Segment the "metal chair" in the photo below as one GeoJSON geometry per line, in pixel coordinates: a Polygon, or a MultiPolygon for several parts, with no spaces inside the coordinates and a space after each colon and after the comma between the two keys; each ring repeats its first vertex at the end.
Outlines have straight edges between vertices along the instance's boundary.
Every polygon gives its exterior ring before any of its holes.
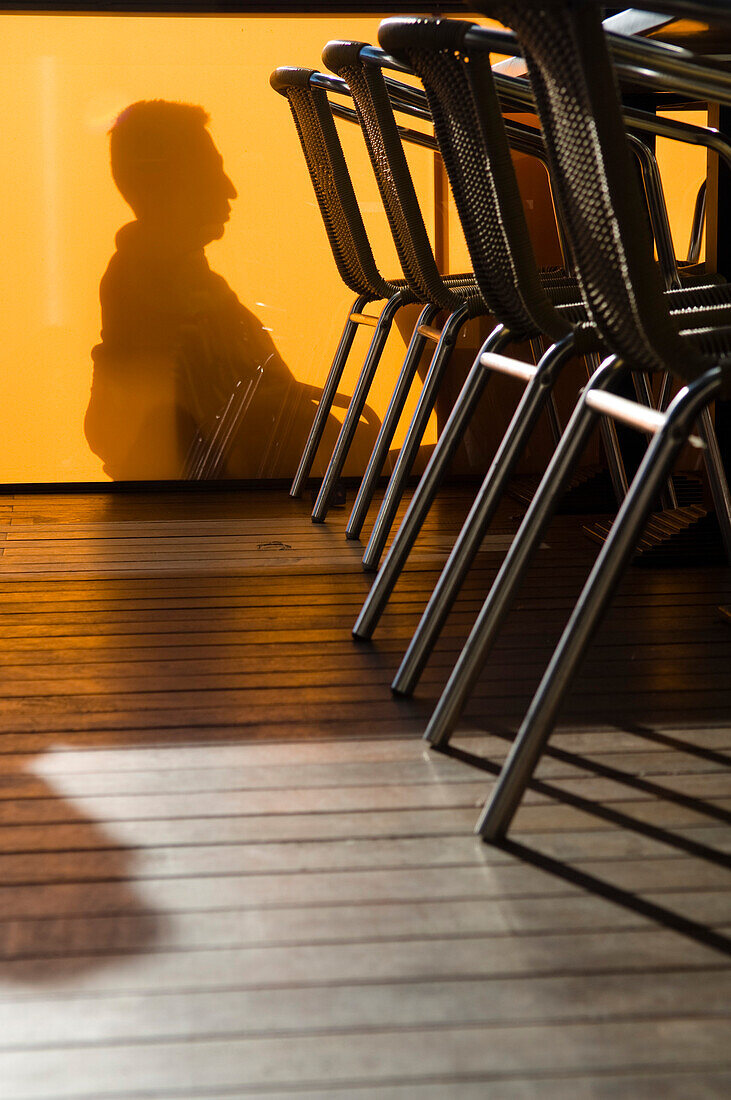
{"type": "Polygon", "coordinates": [[[691,313],[683,319],[673,315],[656,266],[641,199],[633,173],[613,70],[596,5],[590,1],[577,6],[568,0],[499,0],[482,4],[486,13],[513,27],[523,48],[576,265],[589,311],[612,353],[585,389],[431,719],[426,736],[436,748],[445,746],[516,592],[530,556],[539,543],[561,493],[597,419],[606,416],[652,434],[653,439],[534,698],[477,828],[487,840],[504,835],[553,727],[558,710],[636,544],[637,538],[676,456],[687,440],[706,448],[710,482],[727,547],[731,551],[731,499],[717,451],[707,405],[717,397],[731,393],[731,325],[694,327],[691,313]],[[666,413],[647,409],[612,393],[617,381],[628,371],[669,371],[683,386],[666,413]],[[706,444],[690,433],[700,417],[706,444]]]}
{"type": "Polygon", "coordinates": [[[417,300],[403,278],[388,280],[382,276],[375,262],[325,90],[311,82],[316,70],[282,66],[274,71],[270,79],[271,86],[288,100],[338,272],[345,283],[357,296],[349,310],[342,333],[290,491],[291,496],[298,497],[308,477],[331,410],[343,372],[359,326],[368,325],[375,329],[361,373],[361,378],[374,372],[382,355],[391,327],[399,309],[417,300]],[[367,304],[379,300],[386,300],[378,317],[363,313],[367,304]]]}
{"type": "MultiPolygon", "coordinates": [[[[411,276],[411,294],[401,280],[386,284],[377,272],[332,117],[333,111],[351,118],[352,112],[328,102],[326,90],[341,92],[347,86],[341,81],[309,69],[281,68],[272,75],[271,84],[289,100],[336,262],[346,284],[364,292],[352,307],[291,492],[298,495],[314,458],[358,323],[376,323],[376,319],[361,313],[366,299],[397,287],[385,305],[326,473],[312,518],[324,519],[328,500],[349,448],[392,321],[399,307],[430,296],[439,300],[425,307],[418,321],[390,403],[370,459],[346,531],[350,538],[358,535],[390,445],[427,338],[439,340],[412,424],[390,485],[390,501],[397,504],[406,476],[418,449],[458,327],[465,319],[465,309],[460,306],[456,318],[450,318],[441,335],[431,324],[441,306],[452,305],[462,297],[469,299],[468,313],[485,312],[472,275],[439,276],[414,194],[406,173],[402,172],[399,190],[390,196],[386,209],[402,230],[394,236],[404,268],[411,276]],[[399,200],[406,189],[405,207],[399,200]]],[[[390,80],[387,89],[402,110],[428,118],[428,112],[413,105],[426,100],[421,92],[390,80]],[[410,100],[409,107],[399,97],[410,100]]],[[[406,164],[398,144],[401,135],[436,149],[434,139],[396,126],[390,114],[391,155],[406,164]]],[[[518,148],[535,148],[535,138],[516,128],[513,137],[518,148]]],[[[510,338],[495,330],[496,346],[502,346],[510,338]]]]}
{"type": "MultiPolygon", "coordinates": [[[[439,386],[460,330],[469,318],[487,313],[488,309],[472,275],[467,279],[445,279],[438,270],[396,124],[386,84],[380,69],[363,60],[361,54],[367,43],[336,41],[327,44],[322,52],[324,65],[346,82],[352,95],[397,252],[407,283],[418,298],[447,313],[413,417],[390,479],[380,514],[381,520],[398,505],[437,397],[439,386]]],[[[358,538],[385,456],[385,449],[377,443],[346,527],[346,537],[358,538]]],[[[328,486],[324,483],[313,513],[315,521],[324,518],[327,506],[328,486]]],[[[394,429],[406,396],[404,391],[400,408],[389,410],[389,427],[394,429]]],[[[510,337],[497,331],[493,333],[496,348],[504,346],[510,337]]]]}
{"type": "MultiPolygon", "coordinates": [[[[479,284],[486,299],[498,297],[497,318],[510,289],[532,313],[534,332],[547,330],[559,343],[546,354],[540,369],[498,357],[479,357],[362,609],[353,631],[356,638],[371,637],[443,476],[452,453],[466,425],[490,370],[509,371],[529,384],[392,684],[394,691],[411,694],[477,550],[561,365],[576,351],[599,350],[598,333],[586,321],[585,306],[565,306],[538,271],[531,249],[490,64],[490,35],[482,39],[475,25],[450,20],[394,19],[383,22],[378,37],[388,53],[417,73],[423,81],[455,201],[479,284]],[[569,319],[580,323],[570,343],[560,344],[570,330],[569,319]]],[[[729,300],[728,289],[708,286],[670,292],[669,298],[675,309],[729,300]]],[[[559,293],[579,297],[578,282],[571,289],[565,279],[559,293]]],[[[647,404],[651,402],[645,378],[636,376],[647,404]]],[[[665,275],[672,284],[677,271],[673,256],[665,275]]],[[[618,463],[614,476],[625,491],[627,486],[618,463]]],[[[657,198],[656,210],[667,215],[657,198]]],[[[608,455],[617,455],[609,440],[608,455]]]]}

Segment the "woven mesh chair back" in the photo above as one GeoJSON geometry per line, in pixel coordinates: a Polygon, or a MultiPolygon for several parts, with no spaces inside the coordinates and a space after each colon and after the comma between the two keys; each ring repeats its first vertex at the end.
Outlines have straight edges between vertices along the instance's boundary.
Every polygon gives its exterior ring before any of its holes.
{"type": "Polygon", "coordinates": [[[387,20],[381,26],[378,39],[385,50],[408,64],[423,81],[436,133],[480,291],[493,314],[517,336],[528,337],[543,333],[556,340],[569,333],[571,327],[558,315],[543,287],[530,239],[497,93],[492,75],[489,51],[467,51],[464,40],[473,23],[439,19],[400,18],[387,20]]]}
{"type": "Polygon", "coordinates": [[[383,76],[378,67],[361,61],[359,55],[364,43],[330,42],[323,52],[324,64],[347,82],[353,97],[369,154],[404,275],[409,285],[420,298],[451,312],[466,303],[472,313],[485,312],[484,302],[477,289],[458,292],[447,286],[438,269],[417,197],[383,76]]]}
{"type": "Polygon", "coordinates": [[[370,300],[390,298],[400,287],[383,278],[377,267],[365,228],[325,90],[310,85],[310,78],[315,70],[285,67],[275,70],[270,80],[272,87],[287,98],[335,261],[340,275],[347,286],[359,295],[365,295],[370,300]]]}
{"type": "Polygon", "coordinates": [[[644,210],[639,181],[631,161],[617,85],[602,28],[599,7],[586,0],[484,0],[478,7],[513,28],[522,46],[542,126],[554,182],[587,306],[609,347],[633,367],[649,370],[668,369],[683,380],[695,377],[710,365],[703,354],[678,335],[679,324],[670,316],[644,210]]]}

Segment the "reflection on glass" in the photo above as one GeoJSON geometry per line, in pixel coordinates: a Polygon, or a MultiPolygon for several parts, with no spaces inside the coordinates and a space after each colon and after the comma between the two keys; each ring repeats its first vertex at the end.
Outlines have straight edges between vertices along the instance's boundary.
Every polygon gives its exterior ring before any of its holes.
{"type": "MultiPolygon", "coordinates": [[[[223,278],[210,269],[204,250],[207,244],[222,237],[237,193],[208,130],[206,110],[196,105],[157,100],[136,102],[123,111],[111,129],[111,170],[117,187],[136,216],[116,234],[116,248],[100,284],[102,322],[101,341],[91,352],[94,366],[90,400],[83,426],[91,449],[103,459],[105,472],[115,480],[160,479],[222,476],[240,478],[287,476],[295,465],[312,419],[313,401],[320,392],[295,380],[258,318],[242,304],[223,278]]],[[[338,425],[333,421],[327,434],[331,438],[338,425]]]]}

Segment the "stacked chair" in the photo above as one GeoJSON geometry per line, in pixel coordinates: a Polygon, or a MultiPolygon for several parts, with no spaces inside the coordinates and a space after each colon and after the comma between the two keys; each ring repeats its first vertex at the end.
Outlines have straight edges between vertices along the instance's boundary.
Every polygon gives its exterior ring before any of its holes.
{"type": "MultiPolygon", "coordinates": [[[[273,88],[288,100],[338,272],[346,286],[357,295],[348,312],[344,327],[290,491],[293,497],[299,496],[308,477],[330,413],[359,325],[373,326],[375,330],[346,419],[338,440],[340,469],[353,438],[367,395],[369,381],[373,376],[383,353],[392,324],[399,310],[418,300],[403,278],[391,280],[384,278],[377,267],[361,215],[325,89],[314,84],[315,70],[286,67],[275,70],[270,81],[273,88]],[[385,301],[379,317],[364,313],[365,306],[375,301],[385,301]]],[[[425,337],[419,337],[409,349],[405,365],[406,370],[421,354],[425,337]]],[[[438,312],[432,307],[425,307],[419,321],[427,325],[438,312]]]]}
{"type": "MultiPolygon", "coordinates": [[[[366,300],[388,297],[314,507],[313,519],[318,522],[325,518],[329,500],[351,443],[395,312],[405,303],[426,301],[346,528],[348,538],[358,538],[427,337],[439,339],[426,379],[364,556],[364,565],[378,561],[436,400],[440,384],[460,327],[472,316],[488,313],[508,321],[495,326],[482,349],[495,352],[514,340],[529,340],[539,355],[538,335],[545,331],[526,315],[518,293],[501,291],[485,300],[473,275],[444,277],[439,274],[411,179],[393,112],[387,84],[378,68],[360,59],[365,43],[331,43],[324,52],[327,62],[346,77],[355,103],[405,279],[388,284],[378,277],[324,88],[337,87],[312,70],[287,68],[277,69],[270,80],[274,88],[288,98],[338,269],[347,286],[362,293],[351,309],[291,491],[298,496],[311,467],[353,339],[356,324],[365,319],[361,311],[366,300]],[[441,333],[428,324],[441,309],[450,313],[441,333]]],[[[557,301],[576,301],[577,286],[562,270],[542,272],[542,281],[557,301]]],[[[542,144],[526,127],[511,126],[512,143],[522,150],[543,156],[542,144]]],[[[564,335],[571,326],[555,316],[552,323],[564,335]]],[[[551,401],[552,423],[558,438],[557,418],[551,401]]]]}
{"type": "MultiPolygon", "coordinates": [[[[338,269],[346,285],[358,294],[348,318],[319,403],[317,413],[291,489],[291,496],[299,495],[311,468],[358,325],[375,320],[361,311],[367,302],[387,299],[377,322],[374,335],[312,511],[313,522],[323,522],[351,445],[395,315],[403,305],[419,302],[425,306],[416,325],[386,418],[381,427],[356,503],[349,531],[351,537],[356,516],[367,509],[427,339],[437,341],[417,413],[391,481],[404,485],[434,404],[440,380],[464,321],[486,311],[473,275],[444,277],[439,274],[398,135],[394,144],[402,156],[398,186],[389,186],[392,178],[378,179],[404,278],[388,282],[377,271],[325,90],[314,81],[314,70],[285,68],[276,70],[271,79],[272,86],[288,99],[338,269]],[[430,325],[441,310],[449,316],[441,332],[430,325]]],[[[495,332],[496,347],[505,342],[501,332],[495,332]]]]}
{"type": "MultiPolygon", "coordinates": [[[[448,315],[435,350],[414,415],[391,476],[382,511],[383,517],[398,505],[436,400],[440,384],[460,331],[469,318],[488,313],[488,308],[472,275],[450,286],[439,272],[396,124],[386,84],[380,70],[364,62],[359,55],[366,43],[338,41],[327,44],[323,52],[324,64],[346,83],[352,96],[397,253],[405,278],[415,295],[448,315]]],[[[347,538],[358,537],[385,458],[388,444],[395,429],[407,395],[407,387],[397,387],[397,394],[390,407],[346,526],[347,538]]],[[[496,329],[492,335],[500,348],[508,342],[508,336],[496,329]]],[[[321,518],[316,504],[313,519],[321,518]]]]}
{"type": "MultiPolygon", "coordinates": [[[[331,42],[324,52],[324,60],[348,82],[340,84],[313,70],[282,68],[270,78],[275,89],[288,98],[340,275],[349,287],[362,293],[349,312],[345,327],[290,494],[299,495],[311,467],[358,324],[376,324],[376,330],[313,511],[313,521],[322,521],[355,433],[393,318],[400,307],[415,301],[429,302],[418,322],[346,528],[347,538],[358,538],[427,337],[439,340],[426,381],[363,557],[364,569],[374,569],[378,564],[437,395],[459,329],[468,317],[488,311],[502,321],[504,330],[495,329],[482,351],[495,350],[514,339],[528,339],[537,360],[540,354],[541,312],[526,324],[519,292],[505,308],[514,277],[510,257],[499,264],[486,300],[484,279],[481,296],[473,275],[441,276],[438,272],[419,207],[392,109],[392,99],[399,110],[429,118],[427,111],[414,109],[415,89],[383,78],[374,59],[380,53],[361,43],[331,42]],[[405,279],[385,283],[376,270],[325,91],[347,88],[353,96],[405,279]],[[364,304],[378,295],[388,298],[379,320],[361,312],[364,304]],[[453,310],[441,333],[429,324],[440,308],[453,310]]],[[[543,271],[537,277],[553,302],[579,302],[578,285],[562,269],[543,271]]],[[[511,147],[545,159],[542,141],[530,128],[514,123],[508,126],[511,147]]],[[[626,487],[621,455],[611,431],[606,438],[613,481],[619,495],[626,487]]],[[[553,395],[548,391],[547,409],[556,442],[560,433],[553,395]]],[[[492,219],[494,237],[503,236],[499,210],[492,219]]],[[[428,140],[410,130],[409,138],[428,145],[428,140]]],[[[567,331],[568,326],[554,315],[550,323],[567,331]]],[[[662,213],[661,189],[652,208],[662,213]]],[[[484,369],[478,372],[481,386],[490,374],[484,369]]],[[[646,155],[642,170],[649,169],[646,155]]]]}
{"type": "MultiPolygon", "coordinates": [[[[494,206],[510,242],[511,270],[507,265],[495,274],[506,283],[511,277],[526,301],[535,301],[536,272],[491,70],[489,48],[492,39],[465,22],[415,20],[386,20],[379,35],[387,51],[412,67],[424,81],[434,123],[478,281],[482,287],[495,256],[487,214],[494,206]],[[466,41],[476,44],[467,50],[466,41]]],[[[562,362],[575,348],[577,333],[581,350],[600,349],[603,335],[591,321],[583,303],[556,308],[562,319],[575,319],[574,341],[564,349],[550,349],[537,372],[500,357],[480,356],[460,397],[356,622],[353,635],[364,640],[372,635],[435,495],[455,447],[474,408],[472,383],[491,369],[511,371],[530,383],[503,441],[392,685],[401,694],[411,694],[533,427],[544,396],[562,362]]],[[[680,317],[702,306],[706,322],[728,318],[729,287],[714,284],[667,291],[668,306],[680,317]]],[[[634,376],[646,404],[652,403],[645,374],[634,376]]],[[[714,484],[719,482],[717,454],[710,466],[714,484]]],[[[708,433],[711,444],[715,440],[710,426],[708,433]]]]}
{"type": "MultiPolygon", "coordinates": [[[[442,278],[437,270],[399,135],[377,53],[362,42],[331,42],[323,50],[323,62],[346,82],[353,97],[370,158],[405,274],[416,265],[424,283],[436,298],[442,278]]],[[[570,328],[551,311],[546,330],[525,308],[515,288],[515,278],[504,278],[510,271],[499,225],[494,224],[494,245],[501,264],[502,278],[479,281],[473,276],[477,300],[472,302],[472,314],[489,312],[499,323],[484,346],[484,353],[496,353],[513,341],[527,340],[540,351],[539,338],[545,332],[552,341],[559,330],[563,336],[570,328]]],[[[433,407],[447,359],[439,361],[439,373],[432,364],[363,555],[364,568],[374,568],[380,558],[433,407]]],[[[544,272],[539,282],[543,298],[551,292],[559,301],[577,301],[577,287],[562,269],[544,272]]],[[[367,471],[345,533],[352,539],[359,535],[375,485],[372,468],[367,471]]],[[[451,315],[444,330],[453,324],[455,332],[469,315],[464,308],[451,315]]]]}
{"type": "MultiPolygon", "coordinates": [[[[614,77],[597,8],[592,4],[572,5],[562,0],[516,0],[515,4],[494,4],[485,12],[513,26],[524,49],[557,192],[588,313],[612,353],[586,387],[432,717],[426,735],[434,746],[445,747],[515,595],[521,580],[597,418],[609,416],[654,436],[535,696],[477,829],[490,840],[504,835],[552,729],[562,701],[637,542],[638,536],[678,453],[712,400],[731,391],[731,331],[724,310],[676,315],[663,289],[631,163],[614,77]],[[667,412],[658,412],[616,396],[613,390],[626,371],[669,372],[682,386],[667,412]]],[[[729,495],[722,468],[712,451],[709,469],[719,520],[729,530],[729,495]]]]}
{"type": "MultiPolygon", "coordinates": [[[[601,353],[603,360],[584,390],[429,723],[426,737],[436,748],[445,748],[515,596],[529,562],[570,479],[595,424],[623,423],[652,439],[516,739],[478,829],[487,840],[504,835],[555,723],[559,707],[681,448],[688,442],[703,448],[719,522],[731,553],[731,502],[707,406],[717,397],[731,392],[731,290],[727,284],[709,281],[669,290],[655,260],[646,204],[634,166],[599,10],[591,0],[489,0],[484,12],[513,28],[523,51],[545,143],[554,195],[573,264],[571,277],[548,278],[539,272],[530,247],[489,55],[470,24],[441,20],[387,20],[379,38],[385,51],[421,76],[473,265],[478,296],[500,323],[475,361],[354,629],[355,637],[370,637],[491,371],[519,377],[526,389],[393,685],[407,694],[413,687],[484,535],[508,479],[563,364],[575,353],[601,353]],[[511,339],[544,339],[551,346],[535,366],[502,355],[511,339]],[[652,407],[647,378],[660,373],[681,386],[668,409],[652,407]],[[632,402],[615,391],[629,374],[643,400],[632,402]]],[[[383,77],[361,44],[337,43],[326,48],[325,58],[350,86],[387,210],[400,145],[383,77]]],[[[399,232],[389,212],[395,240],[399,232]]]]}

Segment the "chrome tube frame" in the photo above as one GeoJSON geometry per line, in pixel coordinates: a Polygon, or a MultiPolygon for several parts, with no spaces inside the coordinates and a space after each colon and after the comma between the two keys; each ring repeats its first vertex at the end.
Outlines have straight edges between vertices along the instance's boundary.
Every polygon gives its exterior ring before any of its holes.
{"type": "Polygon", "coordinates": [[[462,388],[448,420],[375,580],[353,627],[353,636],[361,641],[371,637],[418,534],[456,448],[490,377],[490,373],[480,364],[481,357],[486,352],[499,352],[511,342],[513,336],[502,326],[498,326],[485,341],[462,388]]]}
{"type": "Polygon", "coordinates": [[[627,134],[630,147],[640,166],[651,225],[666,289],[680,289],[682,285],[673,244],[672,232],[660,173],[655,154],[636,135],[627,134]]]}
{"type": "Polygon", "coordinates": [[[574,353],[574,336],[570,335],[548,349],[537,365],[535,373],[529,382],[468,515],[426,607],[391,686],[395,693],[405,695],[412,694],[470,567],[479,549],[517,462],[522,454],[539,415],[553,392],[553,387],[560,372],[574,353]]]}
{"type": "Polygon", "coordinates": [[[413,332],[401,370],[358,491],[345,531],[347,539],[358,539],[403,410],[428,338],[420,331],[422,326],[431,324],[440,311],[437,306],[428,305],[423,308],[413,332]]]}
{"type": "Polygon", "coordinates": [[[351,317],[353,313],[360,313],[369,301],[368,296],[362,295],[356,298],[348,313],[347,319],[318,404],[314,419],[294,478],[290,490],[290,496],[296,498],[300,496],[309,475],[337,393],[338,388],[358,327],[351,317]]]}
{"type": "Polygon", "coordinates": [[[593,390],[612,388],[628,370],[615,356],[606,359],[591,378],[576,406],[559,445],[542,479],[459,657],[423,736],[436,748],[444,748],[448,743],[467,699],[488,657],[498,633],[512,605],[529,564],[541,541],[561,496],[568,485],[574,469],[584,449],[598,416],[587,403],[585,396],[593,390]]]}
{"type": "Polygon", "coordinates": [[[364,408],[365,403],[397,312],[411,301],[411,294],[404,290],[396,293],[387,301],[379,317],[367,354],[316,499],[311,518],[314,523],[324,522],[335,486],[340,476],[364,408]]]}
{"type": "Polygon", "coordinates": [[[395,518],[397,510],[406,488],[407,482],[434,407],[443,375],[456,342],[459,331],[469,318],[468,306],[462,306],[447,318],[432,358],[418,402],[390,478],[363,556],[362,564],[365,571],[372,571],[376,568],[395,518]]]}
{"type": "Polygon", "coordinates": [[[513,744],[488,803],[478,822],[476,830],[486,840],[497,840],[505,835],[555,724],[560,707],[577,672],[632,554],[658,492],[697,419],[720,390],[723,375],[717,367],[680,391],[668,411],[664,426],[657,432],[633,481],[628,494],[594,565],[513,744]]]}
{"type": "Polygon", "coordinates": [[[686,259],[687,264],[697,264],[700,257],[706,210],[707,189],[705,179],[699,189],[695,203],[690,237],[686,259]]]}

